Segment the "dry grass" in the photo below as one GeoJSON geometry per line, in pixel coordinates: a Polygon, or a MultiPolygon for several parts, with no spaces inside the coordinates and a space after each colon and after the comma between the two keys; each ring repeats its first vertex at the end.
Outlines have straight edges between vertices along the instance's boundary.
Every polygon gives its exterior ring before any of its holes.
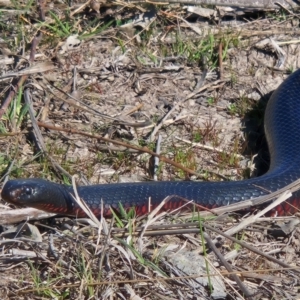
{"type": "MultiPolygon", "coordinates": [[[[89,2],[80,4],[75,1],[73,5],[44,3],[40,10],[32,3],[15,2],[8,10],[0,11],[0,49],[1,120],[0,127],[1,162],[0,167],[2,178],[39,177],[63,183],[71,183],[71,175],[79,173],[81,182],[98,183],[147,179],[153,176],[152,160],[157,133],[162,136],[160,161],[156,174],[159,180],[190,179],[242,179],[253,173],[251,156],[258,151],[256,145],[261,146],[264,103],[264,97],[276,88],[288,72],[299,67],[298,14],[285,10],[266,12],[242,12],[242,17],[225,11],[222,18],[216,15],[207,19],[187,12],[183,7],[167,5],[161,6],[107,3],[89,2]],[[270,42],[271,37],[285,53],[285,63],[280,68],[274,67],[279,58],[270,42]],[[101,142],[95,135],[104,137],[101,142]],[[58,131],[59,126],[67,131],[58,131]]],[[[203,219],[195,212],[188,215],[176,211],[168,214],[153,213],[150,217],[130,218],[126,213],[119,219],[94,221],[56,218],[21,223],[21,225],[2,225],[0,262],[2,269],[0,284],[1,299],[105,299],[109,298],[136,299],[244,299],[299,299],[299,234],[297,217],[253,219],[249,216],[233,214],[203,219]]],[[[264,149],[260,154],[261,169],[266,167],[264,149]]]]}

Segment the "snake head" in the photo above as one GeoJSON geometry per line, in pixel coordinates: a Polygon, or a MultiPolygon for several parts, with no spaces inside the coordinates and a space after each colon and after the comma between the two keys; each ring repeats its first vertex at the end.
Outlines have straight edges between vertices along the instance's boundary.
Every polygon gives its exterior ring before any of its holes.
{"type": "Polygon", "coordinates": [[[36,180],[32,179],[28,179],[24,180],[20,179],[22,180],[11,180],[7,182],[2,190],[1,195],[2,199],[10,203],[20,206],[26,206],[27,203],[32,203],[36,202],[38,198],[37,196],[39,192],[40,191],[36,189],[41,187],[38,185],[36,180]]]}
{"type": "Polygon", "coordinates": [[[2,199],[8,202],[18,206],[22,206],[31,207],[54,213],[67,213],[70,208],[71,203],[66,203],[69,198],[68,194],[64,186],[41,179],[18,179],[16,180],[11,180],[6,183],[3,188],[1,194],[2,199]]]}

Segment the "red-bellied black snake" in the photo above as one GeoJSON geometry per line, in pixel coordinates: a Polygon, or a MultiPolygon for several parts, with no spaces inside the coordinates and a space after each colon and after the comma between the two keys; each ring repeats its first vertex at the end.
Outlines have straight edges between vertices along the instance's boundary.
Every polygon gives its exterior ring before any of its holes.
{"type": "MultiPolygon", "coordinates": [[[[268,103],[265,114],[265,131],[271,159],[270,170],[262,176],[246,180],[233,182],[203,182],[181,181],[125,183],[103,184],[78,187],[78,194],[98,217],[101,213],[101,198],[104,204],[103,216],[111,215],[110,207],[118,210],[120,202],[126,208],[135,207],[137,214],[140,215],[148,212],[149,198],[153,210],[168,195],[179,195],[166,203],[164,209],[178,208],[186,202],[179,197],[194,201],[204,207],[211,208],[227,205],[264,195],[282,188],[300,178],[300,123],[299,119],[300,113],[300,69],[287,78],[272,95],[268,103]]],[[[1,197],[6,201],[18,205],[37,208],[47,211],[61,214],[82,216],[84,214],[70,195],[73,191],[72,187],[54,183],[41,179],[15,179],[7,182],[2,190],[1,197]]],[[[291,203],[295,208],[300,207],[300,192],[295,192],[288,202],[276,208],[278,215],[294,213],[295,209],[287,203],[291,203]]]]}

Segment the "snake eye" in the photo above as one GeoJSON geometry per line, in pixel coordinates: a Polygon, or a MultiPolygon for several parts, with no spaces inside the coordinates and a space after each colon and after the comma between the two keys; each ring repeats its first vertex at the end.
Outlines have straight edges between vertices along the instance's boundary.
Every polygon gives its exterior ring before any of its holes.
{"type": "Polygon", "coordinates": [[[27,195],[31,195],[32,193],[32,188],[28,187],[26,187],[25,190],[25,194],[27,195]]]}

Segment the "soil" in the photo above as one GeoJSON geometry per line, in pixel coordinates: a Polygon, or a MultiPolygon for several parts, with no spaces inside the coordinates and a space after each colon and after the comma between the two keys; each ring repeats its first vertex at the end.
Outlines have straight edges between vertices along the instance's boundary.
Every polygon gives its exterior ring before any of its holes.
{"type": "MultiPolygon", "coordinates": [[[[62,3],[53,7],[47,2],[45,8],[47,26],[43,26],[43,36],[36,48],[34,61],[28,62],[38,27],[36,7],[24,15],[21,24],[17,13],[2,12],[8,25],[24,25],[24,43],[20,42],[17,29],[0,33],[0,45],[2,52],[0,58],[2,110],[12,90],[16,93],[11,99],[17,109],[9,106],[1,120],[2,178],[17,178],[38,177],[62,183],[71,183],[71,175],[78,175],[78,184],[90,184],[154,180],[152,157],[148,154],[114,144],[114,140],[155,150],[157,138],[161,136],[160,153],[191,170],[191,173],[160,161],[156,180],[240,180],[259,175],[267,170],[269,161],[263,129],[263,118],[265,106],[271,94],[290,73],[299,68],[299,17],[297,13],[286,10],[269,11],[211,7],[209,17],[189,12],[190,8],[178,5],[157,6],[120,3],[102,3],[98,11],[98,2],[93,2],[78,13],[68,21],[74,27],[62,38],[49,27],[55,25],[52,10],[65,25],[66,6],[62,3]],[[26,89],[35,119],[27,113],[23,116],[18,108],[24,106],[26,89]],[[81,132],[97,134],[112,139],[111,143],[84,136],[81,132]],[[100,27],[110,22],[112,24],[95,34],[87,35],[93,23],[100,27]],[[23,88],[19,89],[17,83],[24,74],[28,76],[23,88]],[[35,120],[48,125],[51,129],[40,126],[36,129],[35,120]],[[57,131],[54,127],[63,127],[66,131],[57,131]],[[78,130],[71,134],[68,129],[78,130]]],[[[144,225],[149,230],[154,225],[162,231],[174,223],[182,225],[175,235],[150,236],[132,233],[125,238],[117,229],[119,221],[102,219],[99,231],[88,222],[66,218],[57,218],[39,221],[30,221],[31,226],[3,225],[1,236],[1,299],[119,299],[297,299],[299,282],[298,270],[299,238],[296,217],[261,218],[245,227],[233,236],[258,249],[262,253],[255,253],[237,242],[223,238],[217,244],[220,254],[230,266],[235,276],[227,275],[228,269],[208,244],[210,239],[216,241],[219,234],[206,227],[204,235],[199,232],[199,219],[189,215],[189,232],[181,232],[187,225],[187,216],[174,212],[146,222],[146,217],[122,223],[129,231],[144,225]],[[290,266],[290,270],[269,259],[262,254],[268,254],[290,266]],[[186,261],[182,266],[175,260],[186,261]],[[211,277],[219,282],[206,280],[211,277]],[[285,231],[287,225],[293,229],[285,231]]],[[[204,221],[222,232],[236,226],[249,215],[231,214],[204,221]]],[[[73,12],[83,4],[75,2],[69,11],[73,12]]],[[[2,202],[3,210],[9,205],[2,202]]]]}

